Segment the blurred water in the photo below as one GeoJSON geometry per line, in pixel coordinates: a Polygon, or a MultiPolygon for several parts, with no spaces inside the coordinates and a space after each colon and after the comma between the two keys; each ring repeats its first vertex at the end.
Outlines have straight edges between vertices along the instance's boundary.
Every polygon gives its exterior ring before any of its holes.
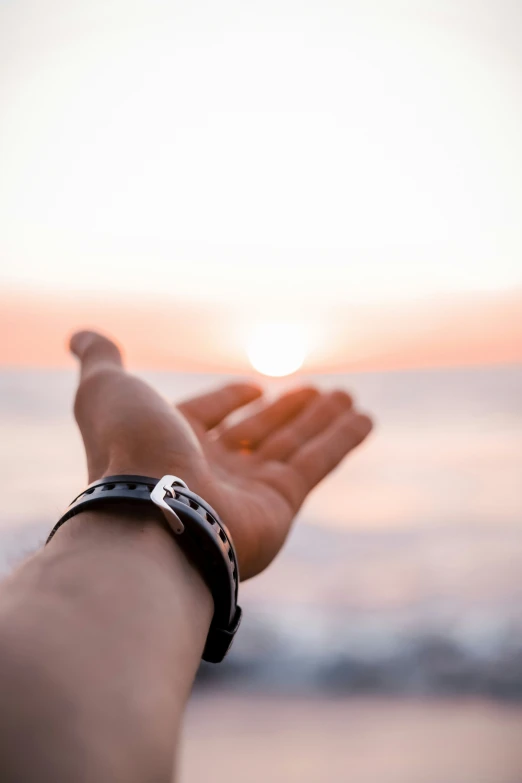
{"type": "MultiPolygon", "coordinates": [[[[285,550],[266,574],[242,586],[245,622],[227,665],[202,671],[202,683],[280,690],[482,693],[509,698],[522,698],[522,632],[521,627],[522,571],[522,367],[362,374],[308,379],[326,388],[350,388],[359,403],[376,417],[377,427],[374,436],[310,497],[285,550]]],[[[61,510],[85,482],[81,444],[70,413],[74,384],[74,374],[63,371],[6,371],[0,371],[0,467],[2,478],[2,509],[0,513],[0,565],[4,570],[41,541],[61,510]]],[[[185,397],[228,380],[217,376],[156,373],[147,377],[173,400],[185,397]]],[[[270,394],[283,390],[289,381],[270,382],[270,394]]]]}

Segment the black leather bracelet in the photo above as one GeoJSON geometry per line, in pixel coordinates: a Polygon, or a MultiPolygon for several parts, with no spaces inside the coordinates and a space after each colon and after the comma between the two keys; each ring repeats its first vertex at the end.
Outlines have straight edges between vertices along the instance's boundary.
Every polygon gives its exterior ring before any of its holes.
{"type": "Polygon", "coordinates": [[[47,544],[62,524],[82,511],[129,502],[158,507],[179,544],[200,570],[212,594],[214,602],[214,613],[203,654],[203,660],[215,663],[222,661],[230,647],[241,620],[241,608],[237,605],[239,578],[237,558],[229,533],[217,514],[204,500],[191,491],[181,479],[169,475],[159,479],[133,475],[114,475],[92,482],[81,494],[76,497],[50,533],[47,544]]]}

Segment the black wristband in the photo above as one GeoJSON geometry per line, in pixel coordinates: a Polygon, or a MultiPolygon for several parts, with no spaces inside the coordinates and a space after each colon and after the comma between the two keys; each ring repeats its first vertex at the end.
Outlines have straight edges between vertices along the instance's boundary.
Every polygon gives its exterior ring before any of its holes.
{"type": "Polygon", "coordinates": [[[82,511],[130,502],[147,505],[157,514],[159,505],[163,512],[163,516],[179,544],[200,570],[212,594],[214,602],[214,613],[203,653],[203,660],[215,663],[222,661],[230,647],[241,620],[241,608],[237,605],[239,576],[237,558],[229,533],[217,514],[204,500],[189,490],[182,481],[172,476],[165,476],[162,480],[137,475],[115,475],[95,481],[76,497],[52,530],[47,540],[47,544],[62,524],[82,511]]]}

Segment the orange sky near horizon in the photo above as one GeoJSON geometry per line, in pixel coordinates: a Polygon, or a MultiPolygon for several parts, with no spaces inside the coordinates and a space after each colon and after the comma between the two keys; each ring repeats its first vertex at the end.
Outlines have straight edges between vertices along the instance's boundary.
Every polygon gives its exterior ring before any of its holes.
{"type": "MultiPolygon", "coordinates": [[[[124,347],[131,367],[172,370],[252,373],[246,354],[245,337],[250,324],[244,314],[215,304],[183,304],[165,296],[157,301],[127,297],[113,302],[109,296],[63,296],[12,291],[0,299],[0,329],[5,338],[0,346],[0,365],[6,367],[63,367],[72,363],[65,348],[67,335],[77,328],[95,328],[115,337],[124,347]]],[[[348,305],[321,318],[325,329],[310,352],[303,369],[307,372],[332,372],[515,363],[522,362],[522,289],[510,292],[449,297],[377,308],[348,305]]]]}

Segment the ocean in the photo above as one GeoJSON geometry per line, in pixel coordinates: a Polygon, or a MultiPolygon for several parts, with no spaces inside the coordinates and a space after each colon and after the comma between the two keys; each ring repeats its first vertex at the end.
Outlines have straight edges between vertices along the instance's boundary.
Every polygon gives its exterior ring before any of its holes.
{"type": "MultiPolygon", "coordinates": [[[[361,407],[375,416],[376,428],[370,439],[315,491],[302,510],[285,549],[265,573],[241,586],[245,622],[225,665],[202,667],[189,713],[184,761],[184,780],[224,780],[217,771],[211,776],[201,756],[201,727],[222,712],[226,720],[216,735],[226,744],[223,726],[253,749],[266,731],[279,749],[273,780],[423,781],[506,783],[522,780],[522,755],[513,737],[522,737],[522,512],[522,367],[502,367],[356,374],[301,378],[327,389],[336,386],[350,390],[361,407]],[[405,736],[418,735],[418,748],[389,769],[365,743],[375,740],[387,748],[394,714],[405,736]],[[362,766],[354,766],[338,723],[342,715],[361,744],[362,766]],[[330,777],[320,775],[321,746],[335,768],[330,777]],[[434,749],[444,744],[446,738],[453,748],[443,767],[434,749]],[[300,756],[288,755],[298,729],[305,743],[300,756]],[[315,736],[317,770],[305,744],[315,736]],[[287,737],[283,745],[269,732],[271,714],[279,737],[287,737]],[[295,723],[295,732],[279,719],[282,714],[295,723]],[[246,715],[245,725],[234,716],[246,715]]],[[[0,370],[0,466],[3,493],[0,515],[0,570],[5,573],[40,544],[60,512],[85,483],[84,453],[70,412],[76,376],[72,371],[0,370]]],[[[226,376],[147,372],[144,376],[175,401],[228,381],[226,376]]],[[[266,383],[271,396],[296,382],[289,380],[266,383]]],[[[253,775],[236,780],[267,779],[253,775]]]]}

